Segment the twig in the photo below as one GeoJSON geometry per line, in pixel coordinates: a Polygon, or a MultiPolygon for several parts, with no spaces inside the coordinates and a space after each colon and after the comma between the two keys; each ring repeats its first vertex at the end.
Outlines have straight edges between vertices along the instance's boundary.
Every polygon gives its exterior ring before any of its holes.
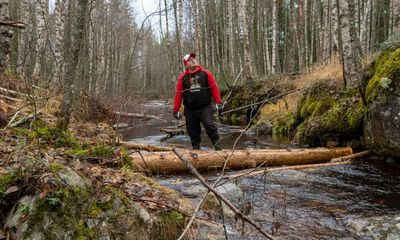
{"type": "Polygon", "coordinates": [[[213,192],[215,196],[225,203],[232,211],[244,221],[248,222],[251,225],[263,235],[269,239],[275,239],[273,236],[267,233],[256,223],[247,217],[228,200],[217,191],[208,184],[205,179],[201,176],[193,165],[191,164],[180,155],[174,147],[172,150],[177,156],[184,165],[189,169],[191,173],[195,175],[200,181],[209,191],[213,192]]]}
{"type": "Polygon", "coordinates": [[[265,100],[250,104],[234,109],[229,110],[221,113],[221,115],[223,115],[246,108],[254,106],[260,104],[264,104],[269,101],[271,101],[273,100],[289,94],[303,90],[305,89],[303,88],[299,89],[297,89],[284,93],[280,94],[270,98],[265,99],[265,100]]]}

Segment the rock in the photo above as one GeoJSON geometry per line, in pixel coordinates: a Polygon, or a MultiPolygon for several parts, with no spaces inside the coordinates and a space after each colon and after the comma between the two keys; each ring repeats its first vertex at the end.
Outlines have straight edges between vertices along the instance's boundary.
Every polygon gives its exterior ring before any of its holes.
{"type": "MultiPolygon", "coordinates": [[[[236,185],[232,183],[227,183],[223,185],[216,188],[216,191],[226,198],[232,203],[239,209],[240,209],[244,199],[244,195],[242,190],[236,185]]],[[[213,193],[209,193],[206,197],[204,201],[202,206],[202,210],[207,213],[212,214],[219,216],[222,214],[221,209],[220,201],[213,193]]],[[[235,217],[235,213],[224,203],[222,203],[222,210],[225,216],[231,218],[235,217]]]]}
{"type": "Polygon", "coordinates": [[[84,190],[86,190],[87,184],[83,178],[77,173],[70,168],[69,167],[65,167],[59,171],[58,174],[58,175],[68,186],[78,188],[84,190]]]}
{"type": "Polygon", "coordinates": [[[368,111],[364,120],[364,131],[363,129],[364,140],[370,149],[379,155],[389,157],[400,158],[400,72],[400,48],[398,48],[394,51],[390,51],[384,52],[376,62],[375,67],[375,75],[370,79],[366,88],[366,95],[368,111]]]}
{"type": "Polygon", "coordinates": [[[262,121],[264,122],[260,122],[250,128],[244,132],[245,135],[249,137],[256,137],[264,135],[271,135],[272,133],[272,126],[271,122],[267,121],[262,121]]]}
{"type": "Polygon", "coordinates": [[[121,129],[129,127],[129,124],[125,123],[118,123],[120,124],[115,124],[112,126],[114,129],[119,128],[117,129],[121,129]]]}

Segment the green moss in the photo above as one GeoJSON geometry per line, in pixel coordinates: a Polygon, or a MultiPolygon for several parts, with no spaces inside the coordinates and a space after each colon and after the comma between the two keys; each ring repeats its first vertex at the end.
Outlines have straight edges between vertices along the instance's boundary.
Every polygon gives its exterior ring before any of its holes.
{"type": "Polygon", "coordinates": [[[274,121],[273,126],[273,134],[279,138],[291,138],[289,137],[293,134],[296,123],[297,122],[295,116],[292,115],[294,114],[288,113],[287,114],[280,118],[278,118],[274,121]]]}
{"type": "Polygon", "coordinates": [[[4,197],[6,192],[7,188],[17,181],[21,176],[21,174],[11,169],[5,174],[6,175],[0,176],[0,197],[4,197]]]}
{"type": "Polygon", "coordinates": [[[56,173],[66,168],[65,167],[65,166],[61,164],[57,163],[52,163],[49,165],[49,169],[54,173],[56,173]]]}
{"type": "Polygon", "coordinates": [[[14,128],[12,129],[14,134],[18,136],[28,137],[29,136],[31,131],[29,129],[23,128],[14,128]]]}
{"type": "Polygon", "coordinates": [[[305,119],[310,116],[318,116],[325,112],[327,110],[331,108],[335,101],[331,96],[325,96],[320,98],[316,98],[311,96],[308,96],[300,105],[300,109],[299,114],[301,119],[305,119]]]}
{"type": "Polygon", "coordinates": [[[384,90],[385,85],[382,86],[382,79],[389,79],[392,81],[400,81],[400,48],[396,49],[398,50],[392,51],[389,50],[382,53],[378,59],[375,64],[375,69],[374,74],[368,83],[365,93],[367,101],[372,102],[377,97],[380,90],[384,90]]]}

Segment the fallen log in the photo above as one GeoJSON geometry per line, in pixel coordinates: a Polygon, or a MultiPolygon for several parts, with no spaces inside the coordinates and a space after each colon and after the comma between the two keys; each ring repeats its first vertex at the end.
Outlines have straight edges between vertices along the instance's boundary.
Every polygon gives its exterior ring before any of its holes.
{"type": "Polygon", "coordinates": [[[160,131],[161,132],[165,133],[170,135],[170,137],[177,135],[184,135],[184,133],[185,133],[183,129],[175,128],[177,129],[173,128],[175,129],[167,128],[161,128],[160,131]]]}
{"type": "MultiPolygon", "coordinates": [[[[238,169],[253,168],[264,163],[265,166],[298,165],[320,163],[330,161],[331,159],[352,154],[352,150],[349,146],[344,148],[336,148],[332,149],[324,148],[288,150],[284,149],[272,150],[244,150],[202,151],[195,151],[187,150],[181,152],[182,156],[190,162],[197,170],[202,171],[213,169],[219,169],[223,167],[227,158],[226,169],[238,169]]],[[[131,154],[133,164],[139,168],[156,173],[180,173],[187,172],[187,168],[183,165],[175,154],[171,152],[154,152],[144,155],[144,160],[136,154],[131,154]]]]}
{"type": "Polygon", "coordinates": [[[122,141],[121,141],[116,144],[121,145],[129,149],[134,150],[139,150],[151,152],[157,152],[170,151],[173,149],[168,147],[155,146],[147,144],[140,144],[128,142],[122,141]]]}

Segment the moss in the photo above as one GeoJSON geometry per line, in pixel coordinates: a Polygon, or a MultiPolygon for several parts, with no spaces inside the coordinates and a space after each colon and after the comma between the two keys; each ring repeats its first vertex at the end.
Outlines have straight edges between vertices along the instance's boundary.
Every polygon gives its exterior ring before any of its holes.
{"type": "Polygon", "coordinates": [[[331,108],[335,101],[332,96],[326,96],[319,98],[314,97],[312,96],[308,96],[300,105],[299,117],[302,119],[305,119],[310,116],[318,116],[325,112],[327,110],[331,108]]]}
{"type": "Polygon", "coordinates": [[[49,169],[54,173],[56,173],[64,169],[65,167],[64,165],[57,163],[52,163],[49,165],[49,169]]]}
{"type": "Polygon", "coordinates": [[[17,181],[21,178],[21,172],[10,169],[5,175],[1,176],[0,177],[0,197],[4,197],[6,192],[7,188],[17,181]]]}
{"type": "Polygon", "coordinates": [[[396,49],[398,50],[392,51],[388,50],[382,53],[376,62],[374,66],[374,74],[368,83],[365,93],[367,101],[371,102],[375,100],[378,95],[379,91],[384,89],[381,84],[381,80],[385,78],[390,79],[393,81],[400,81],[400,48],[396,49]]]}
{"type": "Polygon", "coordinates": [[[297,120],[296,120],[295,116],[290,113],[287,113],[287,114],[280,118],[277,118],[273,124],[273,134],[279,138],[290,138],[294,131],[294,129],[296,125],[297,120]]]}

